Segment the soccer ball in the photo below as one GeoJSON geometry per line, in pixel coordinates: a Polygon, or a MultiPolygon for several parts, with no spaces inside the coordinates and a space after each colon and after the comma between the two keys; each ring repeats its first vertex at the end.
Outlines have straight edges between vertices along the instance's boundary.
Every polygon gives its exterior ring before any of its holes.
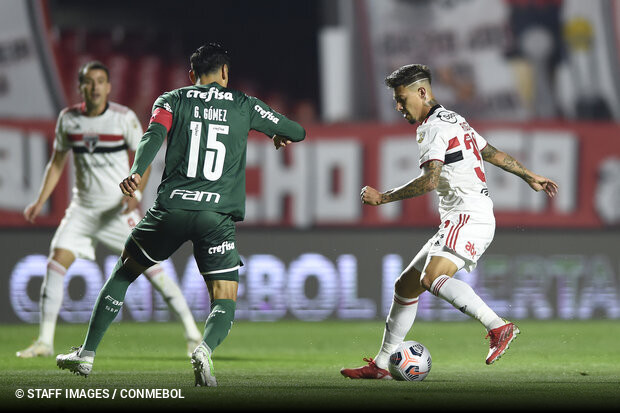
{"type": "Polygon", "coordinates": [[[391,355],[389,360],[388,369],[390,373],[395,380],[406,381],[423,381],[431,369],[432,362],[430,353],[424,345],[416,341],[405,341],[399,345],[391,355]]]}

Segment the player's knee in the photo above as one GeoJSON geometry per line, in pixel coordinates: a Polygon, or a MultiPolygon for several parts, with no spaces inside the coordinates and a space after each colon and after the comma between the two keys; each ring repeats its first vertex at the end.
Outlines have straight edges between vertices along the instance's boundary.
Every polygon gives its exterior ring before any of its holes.
{"type": "Polygon", "coordinates": [[[72,265],[76,258],[74,254],[70,251],[65,249],[55,248],[49,258],[50,260],[54,261],[59,264],[66,269],[67,269],[72,265]]]}
{"type": "Polygon", "coordinates": [[[414,268],[411,268],[406,270],[395,280],[394,285],[394,289],[397,294],[408,297],[415,293],[420,294],[420,272],[414,268]]]}
{"type": "Polygon", "coordinates": [[[421,274],[420,279],[420,283],[422,287],[426,290],[430,290],[432,285],[434,281],[439,275],[432,272],[426,272],[426,271],[421,274]]]}
{"type": "Polygon", "coordinates": [[[401,274],[395,281],[394,284],[394,288],[397,293],[400,292],[410,289],[414,287],[411,277],[407,277],[405,274],[401,274]]]}

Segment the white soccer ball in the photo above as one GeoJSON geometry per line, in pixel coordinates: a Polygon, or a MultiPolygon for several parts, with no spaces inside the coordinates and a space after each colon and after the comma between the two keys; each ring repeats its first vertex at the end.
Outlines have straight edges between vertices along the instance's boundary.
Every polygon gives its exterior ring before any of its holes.
{"type": "Polygon", "coordinates": [[[431,370],[432,360],[429,350],[422,344],[416,341],[405,341],[399,345],[391,355],[389,360],[388,369],[390,373],[395,380],[406,381],[423,381],[431,370]]]}

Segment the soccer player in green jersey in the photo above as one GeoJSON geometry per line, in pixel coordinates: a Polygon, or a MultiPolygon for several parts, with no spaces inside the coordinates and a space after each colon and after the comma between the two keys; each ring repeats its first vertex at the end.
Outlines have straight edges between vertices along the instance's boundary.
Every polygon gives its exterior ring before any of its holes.
{"type": "Polygon", "coordinates": [[[210,354],[228,335],[234,319],[239,278],[238,269],[242,264],[235,243],[235,222],[243,220],[245,208],[245,173],[247,138],[250,130],[260,131],[272,139],[276,149],[305,139],[305,129],[273,110],[259,99],[228,88],[230,61],[228,53],[220,44],[210,43],[197,49],[191,57],[190,79],[193,85],[164,93],[155,102],[149,126],[138,147],[130,175],[119,184],[123,194],[132,197],[139,186],[143,174],[167,137],[167,146],[164,171],[155,204],[132,232],[110,277],[100,292],[93,311],[84,344],[70,353],[57,355],[57,366],[84,376],[90,375],[96,350],[103,336],[122,306],[128,286],[147,268],[166,259],[186,241],[192,241],[194,254],[199,269],[205,280],[211,300],[211,312],[207,319],[202,342],[191,355],[196,386],[217,386],[210,354]]]}

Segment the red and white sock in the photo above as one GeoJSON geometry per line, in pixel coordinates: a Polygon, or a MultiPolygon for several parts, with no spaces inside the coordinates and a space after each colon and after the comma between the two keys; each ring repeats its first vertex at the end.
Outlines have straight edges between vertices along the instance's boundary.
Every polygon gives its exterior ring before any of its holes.
{"type": "Polygon", "coordinates": [[[376,365],[380,368],[387,369],[390,355],[403,340],[413,325],[417,312],[419,298],[407,298],[394,294],[393,302],[386,321],[381,349],[375,358],[376,365]]]}
{"type": "Polygon", "coordinates": [[[505,325],[505,321],[502,319],[492,310],[488,306],[474,291],[468,284],[460,280],[444,275],[440,275],[432,284],[430,290],[432,294],[441,298],[447,301],[460,311],[478,320],[489,330],[505,325]]]}

